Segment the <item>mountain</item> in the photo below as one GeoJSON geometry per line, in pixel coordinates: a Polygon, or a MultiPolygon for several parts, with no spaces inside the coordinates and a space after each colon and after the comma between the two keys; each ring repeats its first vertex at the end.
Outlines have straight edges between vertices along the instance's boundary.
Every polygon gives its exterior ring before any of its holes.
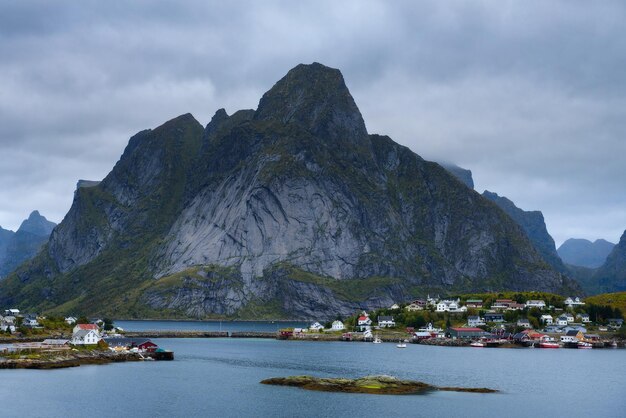
{"type": "Polygon", "coordinates": [[[548,232],[546,226],[543,215],[540,211],[525,211],[517,207],[511,200],[492,192],[485,190],[483,193],[483,197],[487,198],[495,203],[514,220],[517,224],[521,226],[537,250],[541,255],[553,268],[562,273],[567,274],[568,270],[560,258],[556,250],[555,242],[548,232]]]}
{"type": "Polygon", "coordinates": [[[474,189],[474,184],[471,170],[466,169],[458,166],[454,164],[446,162],[439,162],[439,164],[465,185],[471,189],[474,189]]]}
{"type": "Polygon", "coordinates": [[[619,243],[615,245],[602,266],[598,268],[593,277],[593,279],[597,287],[598,293],[626,291],[626,230],[621,237],[619,243]]]}
{"type": "Polygon", "coordinates": [[[0,227],[0,277],[4,277],[25,261],[36,255],[41,248],[47,241],[56,224],[47,220],[45,217],[41,216],[39,212],[34,210],[27,219],[23,221],[20,227],[16,232],[4,230],[0,227]]]}
{"type": "Polygon", "coordinates": [[[574,239],[572,238],[567,240],[559,247],[557,251],[563,262],[574,266],[578,266],[590,268],[598,268],[605,262],[608,255],[613,249],[615,245],[603,239],[599,239],[593,242],[585,239],[574,239]]]}
{"type": "Polygon", "coordinates": [[[571,293],[578,289],[576,284],[547,265],[518,226],[495,205],[464,185],[436,163],[429,162],[383,135],[370,135],[340,72],[316,63],[296,66],[263,95],[256,110],[242,110],[230,115],[220,108],[205,129],[189,114],[179,116],[155,129],[142,131],[131,138],[118,163],[100,184],[77,188],[71,209],[53,233],[44,252],[0,284],[0,305],[18,305],[24,309],[135,317],[327,318],[406,300],[431,290],[444,293],[468,290],[537,290],[571,293]]]}

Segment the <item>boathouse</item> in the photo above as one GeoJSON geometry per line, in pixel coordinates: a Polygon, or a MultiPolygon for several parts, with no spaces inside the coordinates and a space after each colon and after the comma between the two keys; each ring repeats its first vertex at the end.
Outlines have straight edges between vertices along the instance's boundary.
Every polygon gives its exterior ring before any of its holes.
{"type": "Polygon", "coordinates": [[[449,328],[446,332],[447,336],[453,339],[471,339],[489,336],[490,334],[482,329],[478,328],[449,328]]]}

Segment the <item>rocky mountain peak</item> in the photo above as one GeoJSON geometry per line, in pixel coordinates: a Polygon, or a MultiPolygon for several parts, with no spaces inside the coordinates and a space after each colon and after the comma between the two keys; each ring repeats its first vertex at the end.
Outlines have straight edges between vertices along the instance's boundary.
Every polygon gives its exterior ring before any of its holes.
{"type": "Polygon", "coordinates": [[[36,210],[31,213],[27,219],[23,221],[17,232],[28,232],[38,236],[49,236],[52,231],[56,225],[54,222],[49,221],[36,210]]]}
{"type": "Polygon", "coordinates": [[[274,119],[286,124],[291,123],[296,123],[318,137],[330,140],[340,140],[357,141],[367,137],[367,131],[361,114],[345,83],[341,71],[316,63],[308,65],[300,64],[291,70],[266,93],[262,97],[255,115],[255,119],[260,120],[274,119]]]}

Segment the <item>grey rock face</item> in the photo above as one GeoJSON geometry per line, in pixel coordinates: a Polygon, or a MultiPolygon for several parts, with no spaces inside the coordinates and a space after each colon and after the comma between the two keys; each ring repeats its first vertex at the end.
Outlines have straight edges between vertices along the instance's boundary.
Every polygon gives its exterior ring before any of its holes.
{"type": "Polygon", "coordinates": [[[326,318],[407,300],[422,289],[462,290],[531,290],[568,291],[577,286],[547,265],[518,226],[500,209],[460,182],[439,165],[425,160],[387,137],[369,134],[339,71],[315,64],[296,67],[262,97],[257,111],[239,111],[230,116],[220,109],[204,130],[191,115],[183,115],[152,131],[144,131],[134,136],[111,173],[97,186],[77,188],[71,211],[53,233],[46,255],[14,279],[41,287],[41,295],[14,293],[17,285],[4,295],[0,284],[0,302],[30,296],[32,305],[73,302],[78,309],[132,316],[162,310],[186,316],[273,317],[326,318]]]}
{"type": "Polygon", "coordinates": [[[519,224],[526,233],[535,247],[544,259],[553,267],[564,274],[568,274],[568,270],[563,263],[557,252],[553,238],[548,233],[542,213],[539,211],[525,211],[519,208],[511,201],[505,197],[498,196],[495,192],[484,191],[483,196],[497,204],[501,208],[517,223],[519,224]]]}

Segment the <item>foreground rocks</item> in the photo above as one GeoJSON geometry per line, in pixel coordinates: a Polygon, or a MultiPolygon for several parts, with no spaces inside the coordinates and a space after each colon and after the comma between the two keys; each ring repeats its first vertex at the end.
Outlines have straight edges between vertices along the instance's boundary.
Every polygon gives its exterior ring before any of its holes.
{"type": "Polygon", "coordinates": [[[390,376],[368,376],[356,379],[338,378],[318,378],[310,376],[291,376],[266,379],[260,383],[271,385],[300,387],[304,389],[331,392],[359,393],[397,395],[412,394],[420,394],[435,390],[464,392],[487,393],[493,393],[498,390],[483,388],[436,387],[423,382],[408,380],[403,380],[390,376]]]}
{"type": "Polygon", "coordinates": [[[71,351],[59,353],[42,353],[36,356],[23,355],[15,358],[0,357],[0,369],[52,369],[73,367],[77,367],[82,365],[101,364],[106,364],[115,362],[138,361],[142,360],[141,356],[136,353],[119,353],[108,351],[71,351]]]}

